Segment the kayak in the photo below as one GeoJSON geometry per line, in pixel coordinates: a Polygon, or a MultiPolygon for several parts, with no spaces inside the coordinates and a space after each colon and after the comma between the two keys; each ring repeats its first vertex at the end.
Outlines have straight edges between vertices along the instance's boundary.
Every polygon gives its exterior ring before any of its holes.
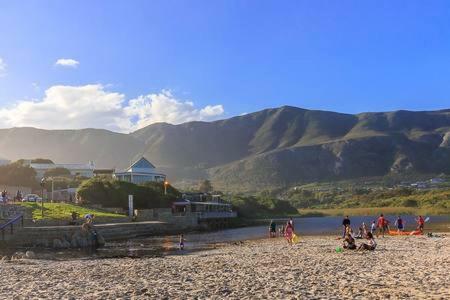
{"type": "Polygon", "coordinates": [[[418,230],[414,231],[399,231],[401,232],[397,231],[391,230],[389,232],[390,235],[420,235],[424,234],[422,232],[418,230]]]}

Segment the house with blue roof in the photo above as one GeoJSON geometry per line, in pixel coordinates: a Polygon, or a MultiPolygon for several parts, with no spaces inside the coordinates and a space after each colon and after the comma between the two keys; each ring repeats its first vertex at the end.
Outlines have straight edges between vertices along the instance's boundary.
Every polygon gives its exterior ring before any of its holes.
{"type": "Polygon", "coordinates": [[[166,175],[161,173],[157,171],[156,167],[149,161],[146,158],[142,157],[131,165],[130,167],[123,171],[114,173],[114,177],[119,180],[139,184],[147,182],[164,182],[166,179],[166,175]]]}

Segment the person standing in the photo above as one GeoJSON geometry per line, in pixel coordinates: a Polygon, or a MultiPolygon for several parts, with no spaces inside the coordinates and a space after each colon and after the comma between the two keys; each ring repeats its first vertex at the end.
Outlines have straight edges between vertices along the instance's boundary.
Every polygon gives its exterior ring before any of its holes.
{"type": "Polygon", "coordinates": [[[377,221],[378,232],[377,233],[377,239],[379,235],[381,233],[384,239],[385,231],[386,221],[383,214],[380,214],[380,216],[377,221]]]}
{"type": "Polygon", "coordinates": [[[422,234],[424,230],[424,225],[425,221],[423,217],[420,214],[419,216],[416,220],[418,224],[417,230],[419,230],[422,234]]]}
{"type": "Polygon", "coordinates": [[[347,230],[348,231],[347,227],[350,227],[351,222],[348,215],[343,219],[342,223],[343,229],[342,239],[343,238],[345,238],[346,234],[347,230]]]}
{"type": "Polygon", "coordinates": [[[404,222],[400,216],[398,216],[396,222],[395,220],[395,224],[397,228],[397,230],[398,232],[403,231],[404,231],[404,222]]]}
{"type": "Polygon", "coordinates": [[[371,225],[371,227],[370,231],[373,236],[376,232],[376,221],[374,220],[371,225]]]}
{"type": "Polygon", "coordinates": [[[285,237],[289,245],[292,245],[292,240],[294,232],[294,229],[292,224],[291,221],[288,221],[285,230],[285,237]]]}
{"type": "Polygon", "coordinates": [[[269,226],[269,237],[271,238],[276,237],[276,224],[272,219],[269,226]]]}

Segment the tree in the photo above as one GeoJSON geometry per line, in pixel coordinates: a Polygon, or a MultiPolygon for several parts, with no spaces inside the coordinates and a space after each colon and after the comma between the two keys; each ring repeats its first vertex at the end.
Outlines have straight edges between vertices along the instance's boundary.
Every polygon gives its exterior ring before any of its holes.
{"type": "Polygon", "coordinates": [[[205,193],[207,193],[213,191],[213,187],[210,181],[205,179],[206,180],[201,181],[198,188],[200,192],[205,193]]]}
{"type": "Polygon", "coordinates": [[[65,168],[59,167],[55,168],[53,168],[48,170],[44,173],[44,177],[48,177],[65,176],[70,176],[71,174],[69,170],[65,168]]]}
{"type": "Polygon", "coordinates": [[[46,164],[54,164],[54,162],[52,160],[48,159],[41,158],[37,158],[32,160],[31,159],[31,163],[46,164]]]}
{"type": "Polygon", "coordinates": [[[99,204],[105,207],[119,207],[126,208],[128,205],[128,195],[134,195],[134,207],[138,209],[155,208],[166,208],[171,207],[171,204],[179,198],[180,194],[175,188],[169,187],[165,196],[164,192],[163,183],[156,183],[152,184],[138,185],[128,182],[104,178],[94,177],[82,183],[77,190],[77,193],[84,203],[91,204],[99,204]]]}
{"type": "Polygon", "coordinates": [[[38,182],[36,180],[36,174],[35,170],[28,166],[24,166],[20,163],[12,163],[4,166],[0,166],[0,184],[4,185],[21,186],[31,187],[34,188],[38,186],[38,182]]]}

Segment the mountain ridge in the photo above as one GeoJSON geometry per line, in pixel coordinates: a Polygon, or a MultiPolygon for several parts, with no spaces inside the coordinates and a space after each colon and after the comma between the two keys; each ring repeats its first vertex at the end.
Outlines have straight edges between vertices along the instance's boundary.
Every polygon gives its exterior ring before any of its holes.
{"type": "Polygon", "coordinates": [[[431,111],[415,111],[401,110],[390,112],[368,112],[356,114],[349,114],[318,110],[311,110],[289,106],[282,106],[221,120],[209,122],[195,121],[175,125],[161,122],[152,124],[128,134],[114,132],[102,129],[54,130],[27,128],[0,129],[0,156],[12,159],[38,157],[43,157],[65,162],[74,162],[94,160],[99,167],[125,168],[130,161],[141,155],[145,156],[168,175],[174,181],[194,181],[208,176],[218,188],[254,190],[269,186],[284,186],[304,182],[353,178],[364,176],[380,176],[392,173],[416,172],[421,173],[450,173],[450,109],[431,111]]]}

